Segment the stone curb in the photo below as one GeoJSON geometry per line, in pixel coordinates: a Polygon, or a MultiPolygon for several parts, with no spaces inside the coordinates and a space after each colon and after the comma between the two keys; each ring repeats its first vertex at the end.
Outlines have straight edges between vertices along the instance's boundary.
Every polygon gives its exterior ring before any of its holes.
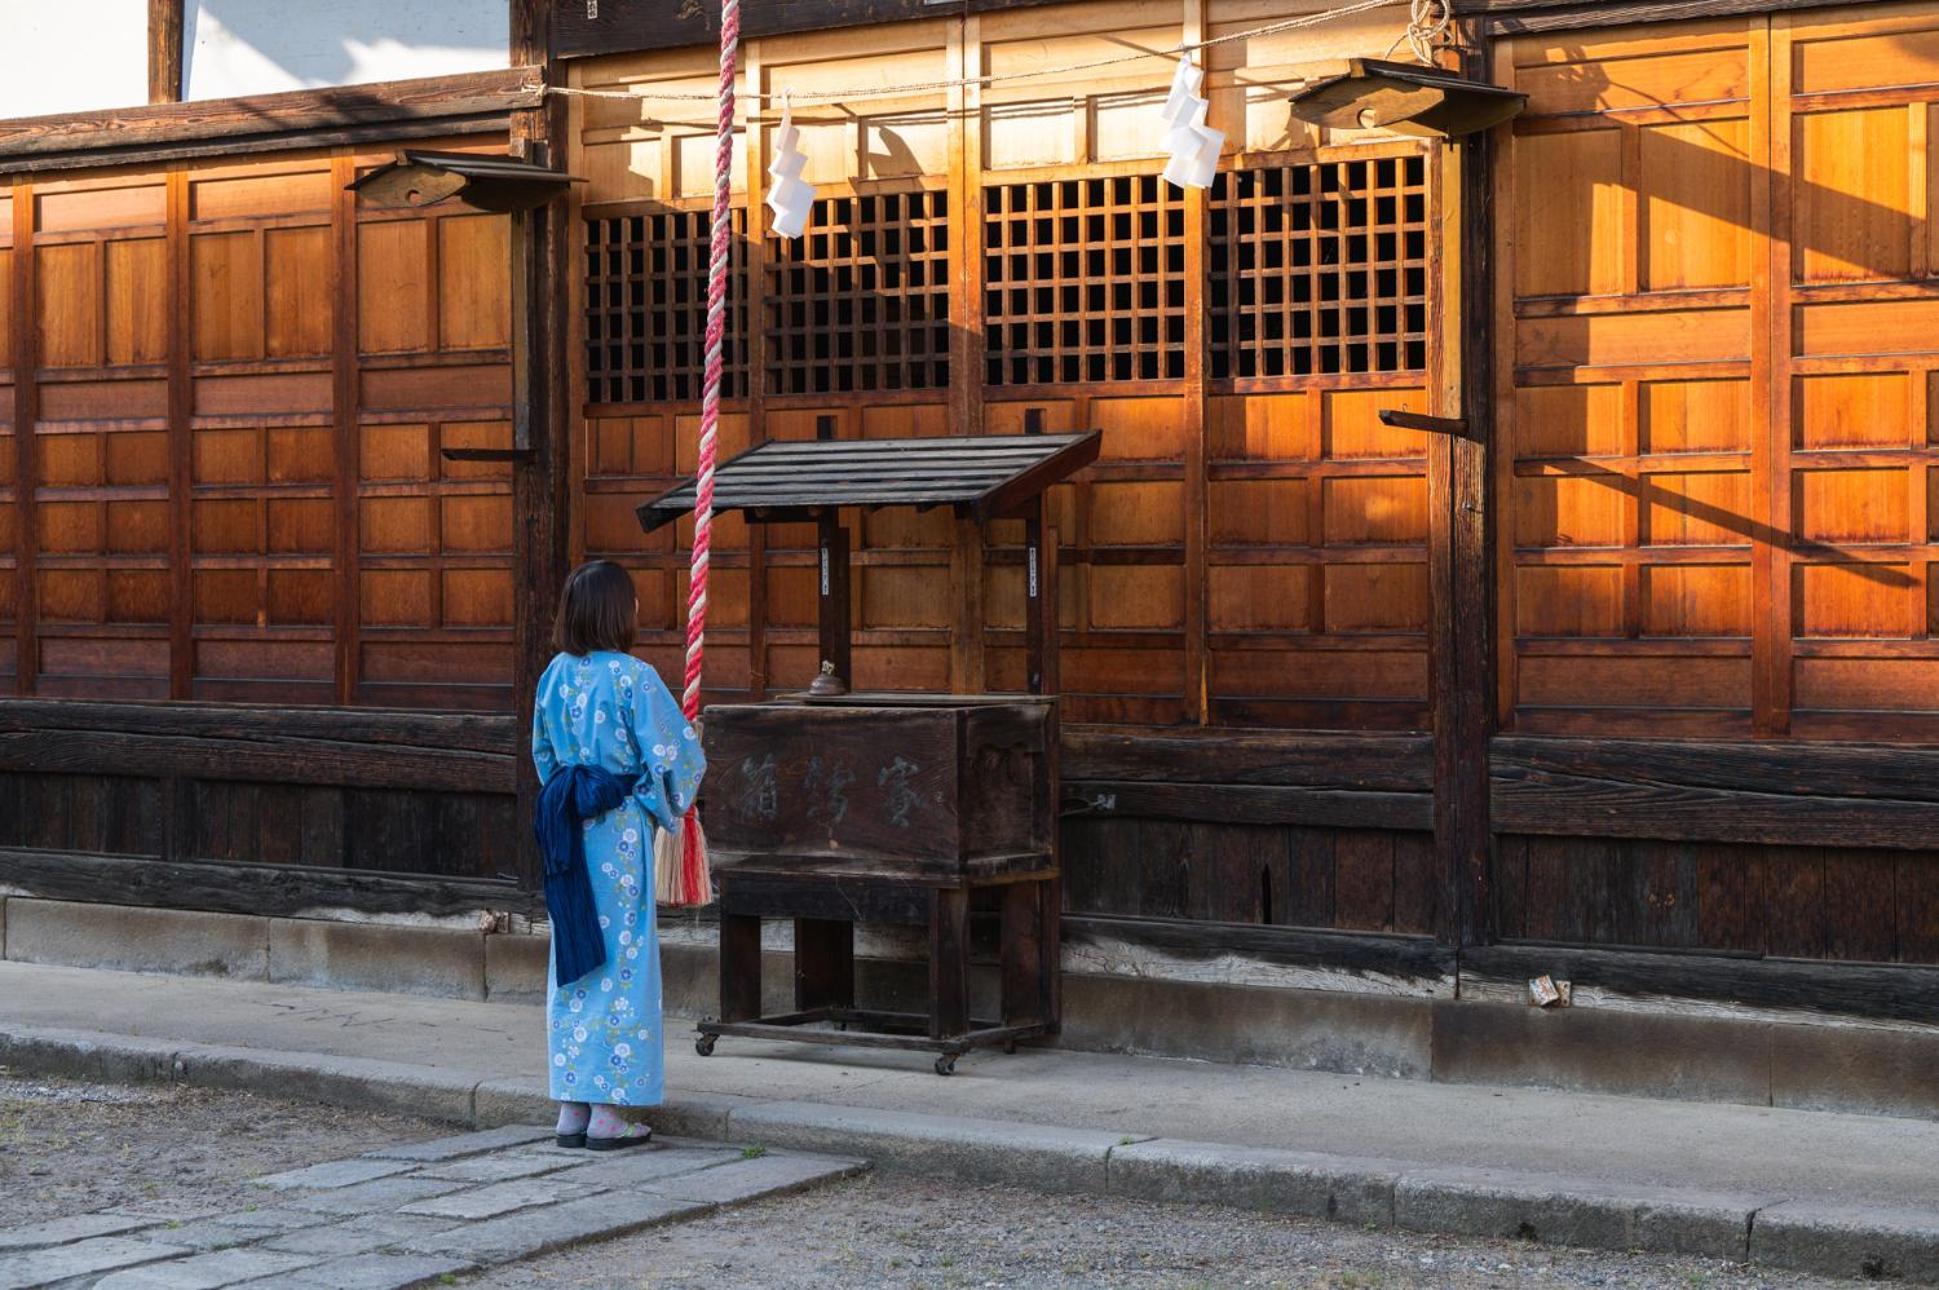
{"type": "MultiPolygon", "coordinates": [[[[674,1136],[868,1157],[882,1168],[1013,1185],[1039,1191],[1084,1192],[1163,1201],[1188,1201],[1434,1233],[1519,1239],[1595,1248],[1706,1256],[1848,1279],[1898,1278],[1939,1282],[1939,1211],[1888,1211],[1794,1201],[1783,1195],[1731,1195],[1637,1185],[1617,1186],[1577,1177],[1480,1169],[1428,1168],[1396,1161],[1138,1136],[1037,1124],[717,1095],[671,1099],[655,1113],[655,1128],[674,1136]]],[[[476,1073],[356,1058],[192,1044],[74,1030],[0,1026],[0,1064],[21,1072],[129,1082],[157,1081],[236,1089],[490,1128],[548,1117],[551,1107],[542,1078],[483,1078],[476,1073]]]]}

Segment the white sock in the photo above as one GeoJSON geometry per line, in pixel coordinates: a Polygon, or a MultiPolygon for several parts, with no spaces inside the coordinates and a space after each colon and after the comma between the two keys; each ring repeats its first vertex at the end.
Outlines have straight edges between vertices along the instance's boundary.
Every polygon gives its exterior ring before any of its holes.
{"type": "Polygon", "coordinates": [[[560,1102],[556,1133],[563,1136],[585,1133],[592,1113],[589,1104],[578,1102],[560,1102]]]}

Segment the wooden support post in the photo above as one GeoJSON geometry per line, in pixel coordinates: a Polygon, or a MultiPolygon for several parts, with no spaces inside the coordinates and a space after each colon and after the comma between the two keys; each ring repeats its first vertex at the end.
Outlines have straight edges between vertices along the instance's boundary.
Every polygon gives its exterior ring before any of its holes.
{"type": "Polygon", "coordinates": [[[955,614],[955,623],[951,641],[950,676],[952,692],[959,694],[979,694],[987,690],[983,598],[984,540],[983,525],[974,518],[960,517],[956,520],[951,558],[951,588],[955,614]]]}
{"type": "Polygon", "coordinates": [[[166,246],[172,291],[173,316],[168,338],[166,399],[170,466],[170,583],[169,698],[179,700],[191,697],[194,670],[192,550],[193,464],[191,345],[194,324],[189,235],[189,173],[177,168],[166,175],[166,246]]]}
{"type": "Polygon", "coordinates": [[[180,102],[184,97],[184,41],[186,0],[148,0],[148,103],[155,104],[180,102]]]}
{"type": "Polygon", "coordinates": [[[851,619],[851,576],[849,536],[835,509],[822,511],[818,519],[818,586],[819,662],[833,665],[833,675],[845,685],[852,684],[851,619]]]}
{"type": "Polygon", "coordinates": [[[1431,624],[1431,699],[1435,756],[1434,833],[1443,871],[1437,932],[1442,942],[1459,946],[1484,945],[1491,939],[1492,831],[1490,817],[1489,740],[1493,728],[1495,681],[1490,635],[1494,606],[1492,473],[1486,445],[1492,441],[1492,404],[1490,251],[1492,232],[1492,139],[1484,132],[1442,146],[1439,190],[1442,266],[1439,282],[1436,412],[1464,421],[1464,434],[1436,434],[1429,444],[1431,624]]]}
{"type": "MultiPolygon", "coordinates": [[[[571,409],[568,405],[566,285],[572,270],[562,197],[512,218],[512,355],[515,446],[529,446],[530,454],[516,461],[513,471],[515,585],[513,685],[519,731],[529,729],[537,680],[551,658],[550,629],[553,607],[568,570],[571,409]]],[[[511,152],[553,164],[565,145],[565,99],[554,96],[510,115],[511,152]]],[[[549,55],[550,4],[545,0],[513,0],[511,58],[514,65],[541,65],[547,85],[556,72],[549,55]]],[[[517,757],[517,810],[520,821],[532,818],[539,785],[529,756],[517,757]]],[[[530,889],[538,886],[541,862],[528,830],[520,828],[521,879],[530,889]]]]}
{"type": "Polygon", "coordinates": [[[718,965],[721,1022],[751,1021],[762,1015],[761,958],[761,919],[757,916],[723,913],[720,918],[718,965]]]}
{"type": "Polygon", "coordinates": [[[854,1006],[854,923],[845,920],[798,918],[794,920],[794,964],[795,1004],[798,1011],[827,1007],[849,1008],[854,1006]]]}
{"type": "Polygon", "coordinates": [[[929,979],[931,1000],[930,1037],[936,1039],[961,1035],[969,1029],[969,893],[967,888],[935,888],[932,895],[933,910],[930,922],[931,945],[929,979]]]}
{"type": "Polygon", "coordinates": [[[1006,1026],[1037,1024],[1044,1020],[1048,1001],[1043,946],[1046,913],[1041,896],[1041,883],[1017,882],[1003,886],[1000,931],[1001,992],[1002,1024],[1006,1026]]]}
{"type": "Polygon", "coordinates": [[[15,456],[13,480],[15,579],[14,611],[17,636],[15,650],[16,692],[22,696],[34,693],[38,672],[38,603],[35,573],[37,548],[36,497],[37,468],[35,446],[38,415],[38,328],[29,321],[35,318],[36,262],[33,240],[35,200],[31,181],[23,180],[13,185],[11,255],[11,353],[6,357],[13,370],[12,423],[15,456]]]}

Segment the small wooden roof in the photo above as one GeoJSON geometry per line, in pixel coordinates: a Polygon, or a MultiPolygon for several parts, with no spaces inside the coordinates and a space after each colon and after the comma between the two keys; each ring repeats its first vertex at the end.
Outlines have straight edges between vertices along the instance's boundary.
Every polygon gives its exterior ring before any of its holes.
{"type": "Polygon", "coordinates": [[[432,205],[455,196],[480,209],[507,213],[539,206],[572,183],[586,181],[521,158],[501,155],[406,148],[397,152],[394,160],[370,170],[346,186],[374,204],[389,207],[418,207],[432,205]]]}
{"type": "MultiPolygon", "coordinates": [[[[984,520],[1007,513],[1097,459],[1102,435],[1096,430],[1078,433],[857,440],[770,441],[739,455],[718,468],[715,478],[715,511],[745,511],[754,520],[796,520],[836,507],[949,506],[961,514],[984,520]]],[[[696,484],[690,479],[636,509],[642,528],[650,532],[693,510],[696,484]]]]}

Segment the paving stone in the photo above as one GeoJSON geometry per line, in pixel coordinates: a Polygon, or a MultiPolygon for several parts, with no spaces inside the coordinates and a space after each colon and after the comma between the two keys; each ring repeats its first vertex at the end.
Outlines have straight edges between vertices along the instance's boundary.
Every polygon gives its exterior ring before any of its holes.
{"type": "MultiPolygon", "coordinates": [[[[485,1183],[506,1181],[577,1168],[588,1163],[589,1152],[546,1146],[499,1152],[420,1167],[416,1176],[457,1181],[485,1183]]],[[[404,1167],[411,1167],[405,1162],[389,1162],[404,1167]]]]}
{"type": "Polygon", "coordinates": [[[1161,1139],[1113,1149],[1107,1170],[1112,1193],[1149,1200],[1224,1204],[1271,1212],[1335,1218],[1348,1222],[1386,1227],[1393,1224],[1395,1169],[1377,1162],[1267,1148],[1161,1139]]]}
{"type": "Polygon", "coordinates": [[[96,1283],[96,1290],[214,1290],[244,1281],[279,1275],[316,1262],[318,1256],[287,1252],[270,1251],[252,1247],[224,1250],[183,1259],[151,1264],[114,1273],[96,1283]]]}
{"type": "Polygon", "coordinates": [[[570,1174],[573,1181],[607,1188],[625,1188],[740,1160],[742,1156],[739,1148],[679,1147],[668,1145],[595,1154],[592,1162],[570,1174]]]}
{"type": "Polygon", "coordinates": [[[116,1235],[154,1226],[163,1220],[154,1217],[105,1212],[75,1215],[0,1230],[0,1253],[60,1245],[91,1237],[116,1235]]]}
{"type": "Polygon", "coordinates": [[[647,1184],[644,1190],[668,1196],[673,1199],[719,1205],[740,1203],[762,1196],[796,1190],[858,1174],[868,1167],[865,1161],[823,1156],[769,1154],[675,1175],[647,1184]]]}
{"type": "Polygon", "coordinates": [[[100,1236],[69,1244],[0,1257],[0,1290],[28,1290],[137,1265],[195,1253],[187,1248],[121,1236],[100,1236]]]}
{"type": "Polygon", "coordinates": [[[238,1211],[185,1222],[171,1222],[148,1233],[154,1239],[200,1251],[218,1250],[328,1222],[324,1215],[296,1209],[271,1208],[251,1211],[238,1211]]]}
{"type": "Polygon", "coordinates": [[[555,1135],[553,1127],[524,1124],[511,1124],[457,1136],[412,1144],[399,1144],[364,1153],[365,1158],[408,1161],[423,1163],[448,1161],[502,1149],[551,1140],[555,1135]]]}
{"type": "Polygon", "coordinates": [[[398,1290],[435,1283],[443,1277],[469,1271],[476,1264],[462,1257],[401,1254],[367,1254],[333,1260],[273,1277],[241,1284],[253,1290],[267,1290],[271,1287],[311,1290],[398,1290]]]}
{"type": "Polygon", "coordinates": [[[277,1190],[298,1189],[327,1189],[349,1186],[409,1171],[415,1167],[411,1162],[360,1158],[327,1162],[251,1180],[253,1185],[277,1190]]]}
{"type": "Polygon", "coordinates": [[[346,1221],[291,1232],[262,1242],[263,1248],[313,1254],[333,1258],[378,1251],[403,1239],[433,1235],[458,1226],[458,1220],[415,1215],[390,1214],[364,1216],[346,1221]]]}
{"type": "Polygon", "coordinates": [[[1893,1211],[1874,1206],[1851,1206],[1811,1202],[1786,1202],[1758,1211],[1750,1228],[1751,1262],[1853,1280],[1905,1280],[1917,1283],[1939,1283],[1939,1223],[1929,1211],[1893,1211]]]}
{"type": "Polygon", "coordinates": [[[525,1178],[453,1193],[401,1206],[400,1213],[471,1220],[489,1219],[517,1210],[573,1199],[589,1194],[592,1188],[553,1178],[525,1178]]]}
{"type": "Polygon", "coordinates": [[[525,1258],[581,1242],[618,1237],[663,1222],[706,1211],[713,1206],[642,1193],[619,1196],[603,1193],[578,1200],[514,1213],[477,1223],[467,1224],[442,1234],[398,1241],[398,1248],[410,1252],[468,1258],[480,1264],[497,1264],[525,1258]]]}
{"type": "Polygon", "coordinates": [[[390,1213],[415,1202],[461,1190],[465,1184],[433,1179],[398,1176],[295,1198],[288,1203],[295,1207],[325,1214],[390,1213]]]}

